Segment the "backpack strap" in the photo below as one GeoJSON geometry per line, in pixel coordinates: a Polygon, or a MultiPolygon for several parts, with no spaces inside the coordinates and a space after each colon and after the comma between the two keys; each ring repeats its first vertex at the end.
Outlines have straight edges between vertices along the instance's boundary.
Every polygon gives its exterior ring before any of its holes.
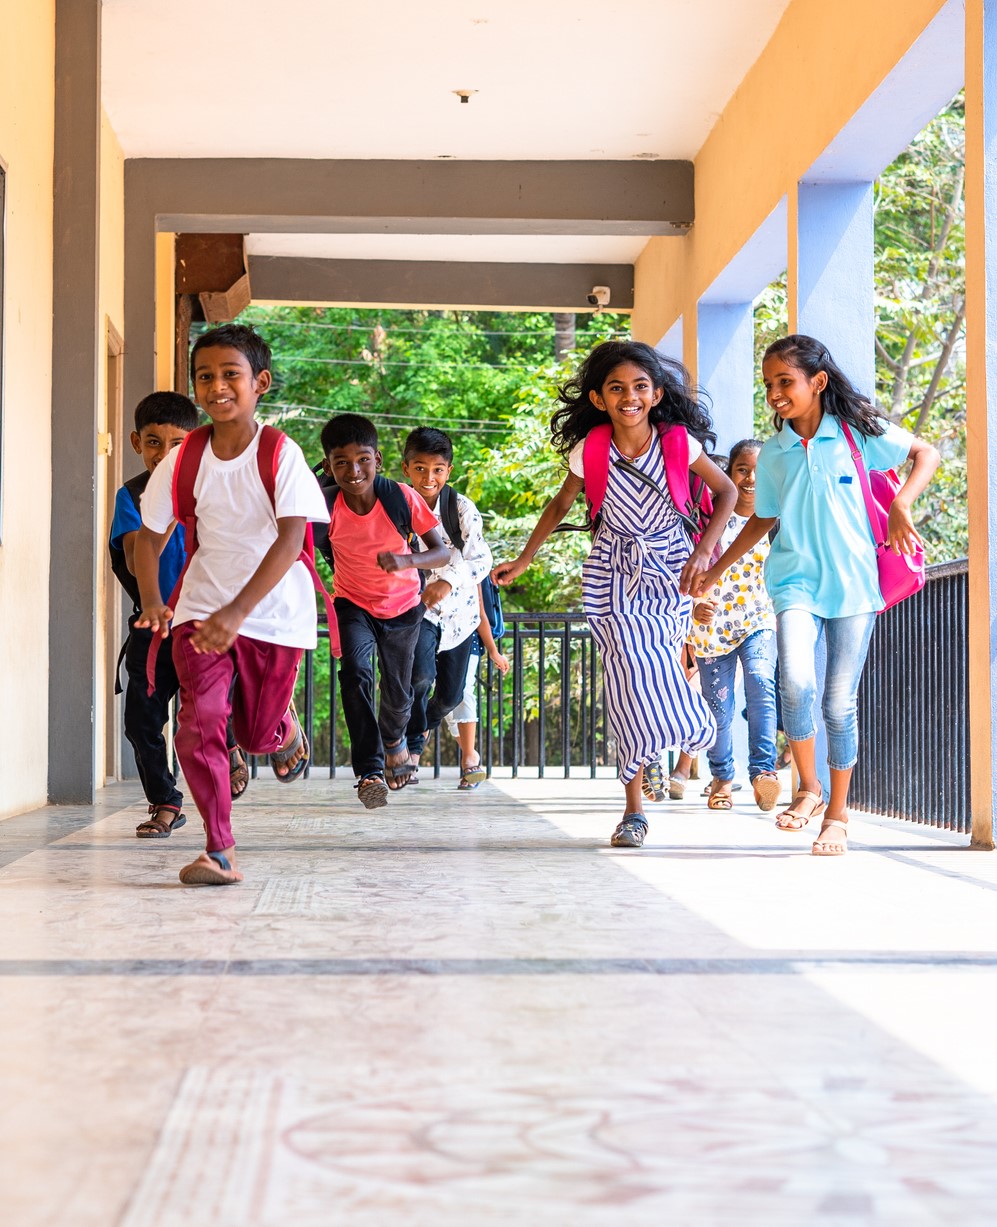
{"type": "Polygon", "coordinates": [[[583,446],[583,475],[585,497],[588,508],[590,521],[593,525],[600,513],[605,496],[608,482],[610,446],[613,428],[611,421],[599,424],[589,431],[583,446]]]}
{"type": "Polygon", "coordinates": [[[669,426],[659,423],[658,429],[664,462],[668,492],[673,504],[686,526],[694,542],[698,542],[712,515],[713,508],[711,493],[708,486],[698,474],[691,474],[689,458],[688,434],[684,426],[675,423],[669,426]]]}
{"type": "Polygon", "coordinates": [[[413,533],[411,509],[399,483],[378,474],[374,480],[374,491],[389,517],[411,550],[413,542],[413,533]]]}
{"type": "Polygon", "coordinates": [[[448,483],[442,489],[440,493],[440,514],[441,521],[453,547],[459,551],[463,551],[464,541],[459,514],[459,505],[456,493],[448,483]]]}

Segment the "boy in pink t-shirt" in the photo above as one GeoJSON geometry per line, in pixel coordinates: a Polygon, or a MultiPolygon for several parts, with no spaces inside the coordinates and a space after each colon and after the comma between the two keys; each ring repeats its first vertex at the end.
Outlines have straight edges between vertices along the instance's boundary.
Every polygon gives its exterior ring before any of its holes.
{"type": "Polygon", "coordinates": [[[341,414],[328,421],[321,434],[325,471],[339,487],[326,492],[330,508],[329,540],[335,575],[335,608],[341,642],[340,691],[351,744],[351,755],[360,800],[368,809],[386,805],[388,791],[405,787],[413,771],[405,736],[413,699],[411,673],[424,608],[421,598],[422,584],[416,569],[429,570],[446,565],[451,555],[439,536],[436,518],[416,491],[377,475],[382,462],[375,425],[358,414],[341,414]],[[388,507],[405,511],[404,520],[428,548],[415,554],[388,507]],[[375,714],[373,656],[378,656],[380,701],[375,714]]]}

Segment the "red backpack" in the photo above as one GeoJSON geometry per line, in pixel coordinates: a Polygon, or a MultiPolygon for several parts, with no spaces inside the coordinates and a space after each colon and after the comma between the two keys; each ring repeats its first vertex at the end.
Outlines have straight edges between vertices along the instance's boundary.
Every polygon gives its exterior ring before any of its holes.
{"type": "MultiPolygon", "coordinates": [[[[213,425],[207,424],[189,432],[179,449],[173,475],[172,495],[174,519],[185,528],[186,563],[166,604],[175,610],[187,569],[198,547],[196,505],[194,487],[203,455],[213,431],[213,425]]],[[[275,487],[280,452],[287,435],[272,426],[262,424],[257,454],[258,473],[271,503],[275,510],[275,487]]],[[[331,599],[315,567],[313,533],[310,521],[306,524],[304,544],[297,560],[303,562],[310,574],[316,591],[322,595],[327,615],[331,653],[337,657],[341,656],[338,627],[331,599]]],[[[160,638],[157,634],[153,638],[147,661],[147,678],[150,696],[155,688],[155,664],[160,638]]]]}
{"type": "MultiPolygon", "coordinates": [[[[712,515],[712,497],[708,486],[698,474],[690,474],[688,436],[686,428],[678,424],[668,426],[658,422],[657,427],[665,465],[668,498],[693,542],[697,544],[712,515]]],[[[605,422],[594,427],[585,438],[583,453],[584,488],[591,528],[597,525],[608,482],[610,446],[613,430],[612,422],[605,422]]],[[[654,481],[625,458],[618,458],[613,463],[663,496],[667,495],[654,481]]]]}

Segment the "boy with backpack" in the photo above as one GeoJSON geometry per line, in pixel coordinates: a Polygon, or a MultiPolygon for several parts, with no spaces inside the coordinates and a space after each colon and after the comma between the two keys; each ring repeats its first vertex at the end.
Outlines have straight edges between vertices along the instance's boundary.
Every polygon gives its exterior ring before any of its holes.
{"type": "Polygon", "coordinates": [[[470,499],[455,492],[448,483],[453,467],[453,445],[447,433],[432,427],[419,427],[408,434],[403,453],[403,473],[430,511],[449,553],[444,565],[430,572],[422,599],[427,611],[419,631],[412,674],[414,698],[406,737],[412,765],[417,768],[427,737],[462,700],[474,638],[480,618],[478,585],[490,571],[493,557],[484,539],[480,514],[470,499]]]}
{"type": "MultiPolygon", "coordinates": [[[[271,349],[250,327],[228,324],[203,334],[192,347],[191,368],[196,401],[212,422],[194,432],[154,470],[142,501],[142,525],[136,541],[135,559],[143,610],[135,624],[166,638],[173,620],[172,648],[181,694],[176,751],[206,830],[206,851],[179,872],[185,884],[226,885],[241,881],[232,837],[226,723],[231,712],[238,743],[253,754],[267,754],[278,780],[287,783],[301,776],[308,762],[308,749],[291,699],[303,650],[317,645],[316,613],[312,587],[315,570],[305,546],[307,525],[327,520],[325,503],[299,447],[282,433],[255,420],[257,403],[271,385],[271,349]],[[167,604],[159,587],[158,557],[175,519],[185,523],[188,563],[167,604]]],[[[150,651],[149,674],[158,666],[150,651]]]]}
{"type": "MultiPolygon", "coordinates": [[[[124,660],[127,678],[124,703],[124,734],[131,746],[148,807],[148,817],[135,828],[138,839],[164,839],[187,822],[182,810],[183,796],[177,785],[163,731],[169,717],[169,705],[180,687],[170,654],[162,653],[157,659],[154,689],[149,694],[145,670],[152,633],[135,625],[142,609],[134,562],[135,542],[141,525],[140,500],[155,469],[198,423],[197,409],[185,395],[163,390],[145,397],[135,409],[135,428],[129,437],[134,451],[141,457],[145,468],[117,491],[109,541],[112,570],[134,605],[128,620],[129,633],[118,661],[124,660]]],[[[159,582],[164,591],[171,592],[185,563],[184,532],[179,526],[167,535],[159,561],[159,582]]]]}
{"type": "Polygon", "coordinates": [[[413,703],[412,670],[424,609],[419,571],[447,566],[451,555],[439,536],[437,519],[414,490],[378,475],[382,460],[374,423],[357,414],[340,414],[330,420],[321,432],[325,475],[336,483],[322,482],[329,511],[328,535],[317,543],[335,573],[335,612],[341,646],[340,691],[351,743],[351,755],[359,800],[369,810],[386,804],[388,791],[406,787],[413,773],[405,736],[413,703]],[[378,656],[380,701],[375,713],[373,659],[378,656]],[[420,536],[428,549],[413,553],[414,534],[420,536]]]}

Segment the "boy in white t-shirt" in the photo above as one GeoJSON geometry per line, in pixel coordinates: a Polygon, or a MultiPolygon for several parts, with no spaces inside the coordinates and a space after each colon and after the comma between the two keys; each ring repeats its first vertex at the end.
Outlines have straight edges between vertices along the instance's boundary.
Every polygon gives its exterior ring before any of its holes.
{"type": "Polygon", "coordinates": [[[232,833],[226,724],[230,711],[239,745],[255,754],[268,754],[278,779],[288,783],[302,774],[309,752],[291,700],[303,650],[317,646],[316,613],[311,577],[300,558],[308,521],[327,522],[325,500],[298,445],[284,437],[274,470],[272,495],[258,468],[261,428],[255,417],[256,404],[271,385],[271,349],[251,328],[229,324],[203,334],[192,348],[191,366],[195,400],[213,423],[193,484],[197,539],[174,611],[164,604],[158,581],[158,553],[172,526],[174,472],[183,449],[175,449],[153,472],[141,502],[142,520],[134,551],[143,609],[136,623],[166,637],[173,620],[173,657],[181,687],[176,752],[206,830],[206,851],[179,872],[186,884],[224,885],[241,881],[232,833]]]}

